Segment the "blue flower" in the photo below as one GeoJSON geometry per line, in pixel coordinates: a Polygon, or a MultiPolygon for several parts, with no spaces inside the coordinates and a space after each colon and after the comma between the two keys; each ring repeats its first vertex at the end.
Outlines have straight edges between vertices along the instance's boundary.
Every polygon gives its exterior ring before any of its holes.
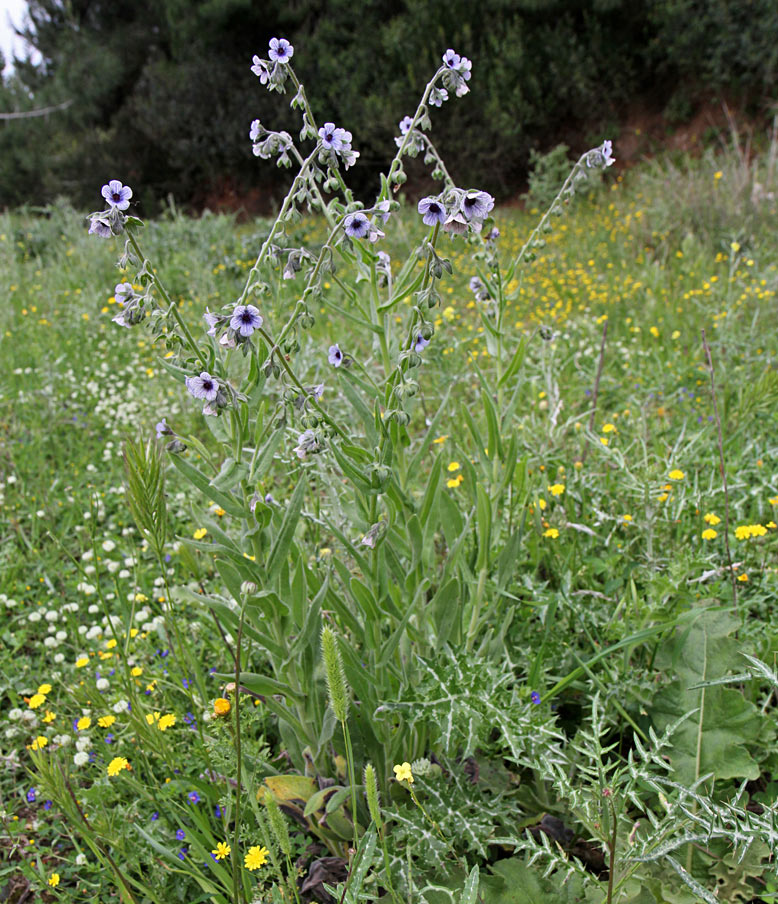
{"type": "Polygon", "coordinates": [[[446,210],[444,205],[437,198],[429,197],[421,199],[418,203],[418,211],[423,217],[423,221],[427,226],[432,226],[438,223],[443,224],[446,219],[446,210]]]}
{"type": "Polygon", "coordinates": [[[337,343],[331,346],[330,345],[328,352],[328,362],[335,367],[340,367],[343,362],[344,356],[337,343]]]}
{"type": "Polygon", "coordinates": [[[468,220],[474,219],[479,220],[483,220],[494,207],[494,198],[486,192],[480,191],[471,191],[466,194],[462,202],[462,209],[465,216],[468,220]]]}
{"type": "Polygon", "coordinates": [[[156,811],[152,813],[151,817],[151,821],[157,821],[159,818],[159,813],[156,811]]]}
{"type": "Polygon", "coordinates": [[[537,691],[533,691],[530,696],[531,702],[536,705],[538,705],[541,703],[541,699],[540,695],[537,691]]]}
{"type": "Polygon", "coordinates": [[[279,39],[274,37],[270,39],[268,54],[269,59],[281,63],[287,63],[292,57],[294,53],[294,48],[287,39],[279,39]]]}
{"type": "Polygon", "coordinates": [[[111,207],[121,211],[125,210],[129,207],[130,199],[133,194],[132,189],[128,186],[124,186],[119,180],[110,180],[108,184],[104,185],[101,190],[101,194],[108,204],[111,207]]]}
{"type": "Polygon", "coordinates": [[[222,817],[222,811],[219,805],[217,804],[214,808],[214,813],[216,818],[219,819],[222,817]]]}
{"type": "Polygon", "coordinates": [[[200,794],[196,790],[191,792],[187,795],[188,799],[191,803],[196,804],[200,802],[201,798],[200,794]]]}
{"type": "Polygon", "coordinates": [[[186,836],[186,832],[182,829],[178,829],[176,832],[176,836],[177,840],[184,840],[186,836]]]}
{"type": "Polygon", "coordinates": [[[36,799],[36,790],[34,787],[30,787],[26,794],[26,799],[28,803],[33,803],[36,799]]]}
{"type": "Polygon", "coordinates": [[[178,856],[180,860],[184,860],[188,854],[188,850],[186,848],[182,848],[179,852],[178,856]]]}
{"type": "Polygon", "coordinates": [[[333,122],[327,122],[320,128],[318,133],[321,140],[322,147],[327,150],[331,150],[337,153],[345,149],[350,148],[352,137],[351,133],[344,129],[336,127],[333,122]]]}
{"type": "Polygon", "coordinates": [[[414,346],[414,351],[418,353],[422,351],[429,343],[429,340],[425,338],[421,333],[418,333],[416,339],[414,346]]]}
{"type": "Polygon", "coordinates": [[[367,236],[370,230],[370,226],[368,218],[361,212],[357,212],[347,216],[344,220],[344,231],[349,237],[356,238],[363,238],[367,236]]]}
{"type": "Polygon", "coordinates": [[[156,424],[156,435],[157,439],[161,439],[164,435],[172,435],[172,431],[166,423],[166,418],[163,417],[161,421],[156,424]]]}
{"type": "Polygon", "coordinates": [[[243,337],[249,337],[255,329],[259,329],[262,325],[263,319],[258,310],[254,305],[237,305],[234,310],[230,320],[230,327],[234,332],[239,334],[243,337]]]}
{"type": "Polygon", "coordinates": [[[51,809],[54,803],[50,800],[46,800],[43,805],[44,810],[48,810],[47,811],[51,809]]]}
{"type": "Polygon", "coordinates": [[[219,384],[208,372],[201,372],[199,376],[185,378],[185,384],[190,393],[197,399],[204,399],[209,402],[216,400],[219,389],[219,384]]]}

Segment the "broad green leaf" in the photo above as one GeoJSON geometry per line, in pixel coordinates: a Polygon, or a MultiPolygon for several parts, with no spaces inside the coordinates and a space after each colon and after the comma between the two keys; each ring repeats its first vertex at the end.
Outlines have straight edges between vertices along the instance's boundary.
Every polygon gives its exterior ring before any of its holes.
{"type": "Polygon", "coordinates": [[[268,583],[272,582],[280,573],[293,539],[294,534],[300,515],[307,486],[306,476],[302,475],[289,502],[279,531],[276,537],[268,559],[267,576],[268,583]]]}
{"type": "Polygon", "coordinates": [[[180,455],[174,455],[170,457],[177,470],[205,495],[207,499],[214,502],[234,517],[243,518],[246,513],[242,505],[231,495],[212,486],[208,478],[188,461],[180,455]]]}
{"type": "Polygon", "coordinates": [[[688,631],[679,633],[663,647],[657,659],[658,666],[674,670],[679,677],[656,695],[649,712],[659,729],[664,729],[685,714],[691,713],[674,734],[672,747],[667,751],[678,781],[688,787],[708,773],[713,773],[714,779],[746,778],[753,780],[760,776],[760,768],[750,751],[765,727],[765,717],[740,691],[720,685],[692,687],[719,678],[741,666],[742,660],[738,655],[739,644],[733,635],[741,622],[726,612],[704,609],[688,631]]]}

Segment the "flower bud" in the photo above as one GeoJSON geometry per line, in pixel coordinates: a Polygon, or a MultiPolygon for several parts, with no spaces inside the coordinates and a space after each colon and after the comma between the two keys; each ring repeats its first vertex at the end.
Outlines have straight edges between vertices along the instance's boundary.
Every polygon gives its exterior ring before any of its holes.
{"type": "Polygon", "coordinates": [[[424,322],[419,329],[419,333],[421,334],[424,339],[429,340],[433,337],[435,331],[434,326],[431,322],[424,322]]]}
{"type": "Polygon", "coordinates": [[[418,367],[421,363],[422,359],[420,355],[413,351],[409,351],[407,358],[409,367],[412,368],[418,367]]]}
{"type": "Polygon", "coordinates": [[[307,413],[301,417],[301,422],[302,426],[306,429],[313,429],[317,427],[319,423],[319,419],[314,414],[307,413]]]}
{"type": "Polygon", "coordinates": [[[251,596],[257,592],[257,586],[254,582],[250,581],[244,581],[241,585],[241,594],[245,596],[251,596]]]}
{"type": "Polygon", "coordinates": [[[300,317],[299,321],[301,328],[305,329],[309,329],[313,327],[315,323],[315,317],[307,309],[300,317]]]}

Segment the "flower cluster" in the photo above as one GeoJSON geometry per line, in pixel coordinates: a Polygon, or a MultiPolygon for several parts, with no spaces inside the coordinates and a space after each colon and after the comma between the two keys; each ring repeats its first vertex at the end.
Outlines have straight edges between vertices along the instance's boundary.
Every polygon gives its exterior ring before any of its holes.
{"type": "Polygon", "coordinates": [[[145,298],[137,294],[131,284],[125,282],[115,285],[114,295],[116,302],[120,308],[119,312],[112,318],[113,322],[121,326],[129,328],[142,322],[146,315],[144,304],[145,298]]]}
{"type": "Polygon", "coordinates": [[[254,332],[262,327],[263,319],[257,308],[253,305],[237,304],[230,313],[217,314],[207,310],[203,316],[209,327],[207,334],[218,338],[219,345],[228,349],[234,349],[240,344],[245,355],[248,351],[250,338],[254,332]]]}
{"type": "Polygon", "coordinates": [[[465,190],[453,188],[441,196],[424,198],[419,201],[417,209],[422,216],[425,225],[432,226],[440,224],[445,230],[455,234],[463,234],[469,231],[480,232],[484,221],[495,205],[494,198],[487,192],[476,190],[465,190]]]}
{"type": "Polygon", "coordinates": [[[319,155],[319,162],[333,169],[337,167],[337,157],[342,160],[346,169],[350,168],[356,161],[360,154],[351,148],[352,133],[342,128],[336,126],[331,122],[326,122],[318,131],[319,140],[321,148],[319,155]]]}
{"type": "Polygon", "coordinates": [[[615,159],[612,155],[612,141],[606,139],[602,145],[597,148],[593,149],[586,154],[586,165],[590,168],[599,168],[606,169],[615,163],[615,159]]]}
{"type": "Polygon", "coordinates": [[[275,156],[279,157],[277,163],[278,167],[291,167],[292,161],[288,152],[293,148],[292,137],[286,131],[276,132],[270,131],[264,128],[259,119],[254,119],[251,124],[249,136],[253,144],[253,154],[263,159],[270,159],[275,156]]]}
{"type": "MultiPolygon", "coordinates": [[[[457,97],[461,97],[470,92],[467,83],[471,78],[472,63],[469,59],[458,54],[453,49],[448,49],[442,58],[445,68],[443,74],[444,83],[449,90],[453,90],[457,97]]],[[[447,99],[447,95],[441,99],[447,99]]]]}
{"type": "Polygon", "coordinates": [[[185,378],[185,386],[193,397],[205,402],[202,412],[205,415],[214,416],[218,415],[220,409],[228,406],[228,399],[219,382],[207,372],[203,371],[197,376],[190,376],[185,378]]]}
{"type": "Polygon", "coordinates": [[[267,60],[262,59],[256,55],[253,56],[251,70],[269,90],[283,93],[288,75],[287,65],[294,54],[294,48],[287,40],[273,37],[270,41],[267,60]]]}
{"type": "Polygon", "coordinates": [[[766,527],[761,524],[750,524],[746,525],[740,525],[736,527],[735,532],[736,539],[741,540],[765,536],[768,532],[766,527]]]}
{"type": "Polygon", "coordinates": [[[105,210],[92,213],[86,218],[90,220],[89,233],[105,238],[119,234],[123,231],[127,218],[124,212],[128,209],[133,193],[131,188],[122,184],[119,180],[111,180],[106,184],[102,186],[101,193],[107,205],[105,210]]]}

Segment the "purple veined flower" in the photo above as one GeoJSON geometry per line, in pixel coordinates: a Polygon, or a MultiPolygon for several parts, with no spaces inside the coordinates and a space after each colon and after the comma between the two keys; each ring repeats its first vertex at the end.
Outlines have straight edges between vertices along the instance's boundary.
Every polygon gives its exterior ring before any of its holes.
{"type": "Polygon", "coordinates": [[[206,372],[201,372],[199,376],[185,378],[185,384],[189,392],[197,399],[203,399],[209,402],[215,401],[219,388],[219,384],[211,375],[206,372]]]}
{"type": "Polygon", "coordinates": [[[134,295],[134,291],[132,285],[129,283],[124,282],[116,285],[114,292],[115,301],[122,306],[126,305],[129,300],[131,300],[134,295]]]}
{"type": "MultiPolygon", "coordinates": [[[[465,234],[470,224],[462,212],[458,211],[447,218],[444,223],[444,230],[454,234],[465,234]]],[[[476,222],[473,226],[480,225],[476,222]]]]}
{"type": "Polygon", "coordinates": [[[436,87],[430,92],[429,102],[432,106],[441,107],[444,102],[448,100],[448,93],[446,89],[436,87]]]}
{"type": "Polygon", "coordinates": [[[615,158],[612,157],[612,140],[605,140],[600,149],[603,159],[603,164],[606,168],[615,163],[615,158]]]}
{"type": "Polygon", "coordinates": [[[409,116],[405,116],[401,122],[399,123],[399,127],[401,135],[405,135],[409,130],[413,123],[413,118],[409,116]]]}
{"type": "Polygon", "coordinates": [[[536,705],[538,705],[541,703],[541,699],[540,695],[537,691],[533,691],[530,696],[531,702],[536,705]]]}
{"type": "Polygon", "coordinates": [[[276,500],[275,499],[272,495],[271,493],[267,493],[264,498],[264,501],[267,505],[276,504],[276,500]]]}
{"type": "Polygon", "coordinates": [[[389,272],[391,265],[391,260],[390,256],[387,252],[383,251],[378,251],[378,260],[376,264],[377,269],[380,269],[389,272]]]}
{"type": "Polygon", "coordinates": [[[188,793],[187,798],[191,803],[196,804],[200,802],[201,798],[200,794],[196,790],[188,793]]]}
{"type": "Polygon", "coordinates": [[[500,231],[495,225],[490,231],[486,237],[486,241],[496,241],[496,239],[500,237],[500,231]]]}
{"type": "Polygon", "coordinates": [[[220,318],[215,314],[206,309],[206,312],[203,317],[209,327],[207,334],[212,336],[216,336],[216,328],[219,322],[220,318]]]}
{"type": "Polygon", "coordinates": [[[372,549],[375,549],[377,537],[373,534],[369,533],[364,535],[361,541],[361,545],[364,545],[372,549]]]}
{"type": "Polygon", "coordinates": [[[269,59],[281,63],[287,63],[292,57],[294,53],[294,48],[287,39],[279,39],[274,37],[270,39],[268,54],[269,59]]]}
{"type": "Polygon", "coordinates": [[[256,55],[251,58],[253,64],[251,68],[252,73],[259,77],[261,84],[265,86],[268,82],[270,77],[270,73],[266,62],[256,55]]]}
{"type": "Polygon", "coordinates": [[[95,234],[103,238],[108,238],[113,234],[110,224],[104,217],[95,216],[91,218],[90,226],[88,232],[90,234],[95,234]]]}
{"type": "Polygon", "coordinates": [[[344,230],[347,235],[352,238],[363,238],[369,235],[370,229],[370,224],[366,215],[362,212],[356,212],[345,217],[344,222],[344,230]]]}
{"type": "Polygon", "coordinates": [[[223,347],[223,348],[232,349],[236,348],[237,343],[233,335],[228,331],[221,335],[219,341],[219,345],[223,347]]]}
{"type": "Polygon", "coordinates": [[[319,451],[319,443],[315,433],[312,429],[307,429],[298,436],[298,444],[293,451],[297,454],[298,458],[302,460],[306,459],[308,453],[319,451]]]}
{"type": "Polygon", "coordinates": [[[205,416],[218,416],[219,411],[218,407],[213,407],[210,403],[206,402],[207,403],[203,406],[202,413],[205,416]]]}
{"type": "Polygon", "coordinates": [[[260,119],[256,119],[251,122],[249,137],[251,141],[257,141],[265,131],[261,124],[260,119]]]}
{"type": "Polygon", "coordinates": [[[420,353],[431,341],[427,339],[420,333],[418,333],[413,347],[415,352],[420,353]]]}
{"type": "Polygon", "coordinates": [[[232,330],[244,337],[250,336],[255,329],[259,329],[262,325],[263,319],[259,313],[258,309],[252,305],[237,305],[234,310],[230,320],[230,326],[232,330]]]}
{"type": "Polygon", "coordinates": [[[391,213],[391,202],[387,199],[376,204],[374,208],[376,215],[380,217],[383,223],[386,223],[391,213]]]}
{"type": "Polygon", "coordinates": [[[156,438],[160,439],[164,436],[174,434],[170,427],[166,423],[166,418],[163,417],[161,421],[156,424],[156,438]]]}
{"type": "Polygon", "coordinates": [[[461,61],[461,57],[454,50],[449,48],[444,54],[442,58],[443,63],[450,69],[457,71],[461,61]]]}
{"type": "Polygon", "coordinates": [[[320,401],[323,395],[325,387],[325,383],[321,383],[316,385],[311,388],[311,394],[316,401],[320,401]]]}
{"type": "Polygon", "coordinates": [[[423,217],[423,221],[425,225],[432,226],[436,224],[443,224],[446,220],[446,210],[444,205],[439,199],[432,197],[427,197],[420,200],[417,207],[418,211],[423,217]]]}
{"type": "Polygon", "coordinates": [[[186,834],[184,830],[179,828],[176,832],[176,839],[180,841],[180,840],[184,840],[186,838],[186,834]]]}
{"type": "Polygon", "coordinates": [[[131,323],[127,319],[127,315],[125,311],[121,311],[112,318],[112,322],[116,323],[116,324],[126,328],[131,328],[131,323]]]}
{"type": "Polygon", "coordinates": [[[331,365],[335,367],[340,367],[343,362],[344,355],[340,349],[338,344],[334,344],[328,348],[328,360],[331,365]]]}
{"type": "Polygon", "coordinates": [[[133,194],[132,190],[129,186],[125,186],[118,180],[110,180],[109,183],[102,187],[101,194],[110,206],[122,211],[129,207],[130,199],[133,194]]]}
{"type": "Polygon", "coordinates": [[[352,137],[351,133],[344,129],[335,126],[333,122],[327,122],[320,128],[318,133],[323,148],[327,150],[331,150],[336,153],[349,150],[352,137]]]}
{"type": "Polygon", "coordinates": [[[494,207],[494,198],[486,192],[480,191],[474,191],[466,194],[462,202],[462,210],[467,220],[475,219],[479,220],[483,220],[494,207]]]}

